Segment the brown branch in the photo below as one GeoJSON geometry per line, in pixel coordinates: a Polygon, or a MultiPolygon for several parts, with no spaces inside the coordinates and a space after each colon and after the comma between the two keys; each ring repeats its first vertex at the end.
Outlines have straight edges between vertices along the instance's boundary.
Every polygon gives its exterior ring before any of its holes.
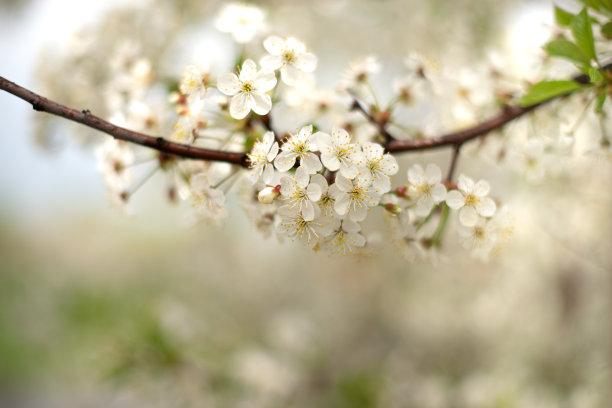
{"type": "MultiPolygon", "coordinates": [[[[527,107],[511,106],[504,106],[501,111],[497,116],[466,129],[434,137],[426,137],[418,139],[406,140],[392,140],[387,143],[385,147],[388,152],[404,152],[422,150],[427,150],[449,146],[460,146],[469,141],[485,135],[493,131],[501,128],[506,124],[554,100],[561,98],[561,95],[547,100],[538,104],[527,107]]],[[[590,83],[589,75],[582,74],[574,77],[572,80],[582,84],[586,84],[590,83]]],[[[601,69],[608,70],[612,69],[612,62],[601,69]]]]}
{"type": "Polygon", "coordinates": [[[248,166],[246,155],[242,153],[231,152],[207,149],[171,142],[161,137],[151,136],[136,132],[117,126],[94,115],[87,110],[79,111],[50,100],[26,89],[0,76],[0,88],[32,104],[34,110],[45,112],[71,120],[106,133],[117,139],[152,148],[165,153],[183,158],[226,162],[243,166],[248,166]]]}
{"type": "Polygon", "coordinates": [[[377,127],[378,131],[384,139],[385,143],[389,143],[391,141],[396,139],[386,128],[386,124],[390,116],[388,112],[379,112],[383,115],[379,118],[377,118],[369,111],[363,106],[356,95],[349,91],[349,93],[353,100],[353,104],[351,105],[351,109],[360,111],[367,120],[372,124],[377,127]]]}
{"type": "MultiPolygon", "coordinates": [[[[92,114],[87,110],[79,111],[50,100],[24,88],[0,76],[0,89],[6,91],[31,104],[34,110],[42,111],[74,121],[108,134],[117,139],[148,147],[174,156],[191,159],[226,162],[248,167],[247,155],[243,153],[207,149],[171,142],[163,138],[147,135],[116,126],[92,114]]],[[[503,108],[500,114],[473,127],[459,131],[435,137],[407,140],[396,140],[385,128],[385,123],[374,118],[361,104],[354,96],[354,108],[361,111],[372,123],[376,125],[385,139],[385,148],[392,153],[434,149],[447,146],[455,147],[457,155],[459,149],[464,143],[502,127],[507,123],[524,115],[549,102],[558,98],[552,98],[542,103],[525,108],[514,106],[507,106],[503,108]]],[[[589,84],[589,77],[583,74],[573,78],[574,81],[585,84],[589,84]]],[[[612,70],[612,64],[607,64],[602,70],[612,70]]],[[[451,162],[450,177],[455,166],[451,162]]],[[[456,156],[452,159],[456,163],[456,156]]]]}

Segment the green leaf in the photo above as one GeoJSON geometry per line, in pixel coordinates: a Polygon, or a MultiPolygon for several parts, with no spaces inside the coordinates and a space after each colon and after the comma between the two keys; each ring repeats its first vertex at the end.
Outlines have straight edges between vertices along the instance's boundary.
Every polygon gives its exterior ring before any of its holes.
{"type": "Polygon", "coordinates": [[[594,43],[594,39],[591,25],[592,23],[588,15],[587,10],[585,7],[581,12],[572,19],[570,26],[572,34],[578,45],[587,56],[594,60],[597,60],[594,43]]]}
{"type": "Polygon", "coordinates": [[[543,81],[533,85],[519,103],[520,106],[525,107],[532,106],[556,97],[570,93],[583,87],[581,84],[573,81],[543,81]]]}
{"type": "Polygon", "coordinates": [[[612,20],[601,27],[600,31],[603,36],[609,39],[612,38],[612,20]]]}
{"type": "Polygon", "coordinates": [[[544,49],[548,52],[549,55],[566,59],[576,63],[582,66],[590,66],[590,58],[575,44],[567,40],[563,39],[558,39],[552,41],[545,45],[544,49]]]}
{"type": "Polygon", "coordinates": [[[595,112],[600,113],[603,111],[603,106],[605,102],[607,95],[607,93],[605,92],[601,92],[598,96],[597,102],[595,108],[595,112]]]}
{"type": "Polygon", "coordinates": [[[555,7],[555,20],[557,25],[564,27],[568,27],[570,24],[575,15],[571,13],[556,6],[555,7]]]}
{"type": "Polygon", "coordinates": [[[604,78],[602,74],[597,68],[591,67],[590,67],[588,71],[588,74],[590,78],[590,82],[593,83],[598,83],[602,82],[604,78]]]}

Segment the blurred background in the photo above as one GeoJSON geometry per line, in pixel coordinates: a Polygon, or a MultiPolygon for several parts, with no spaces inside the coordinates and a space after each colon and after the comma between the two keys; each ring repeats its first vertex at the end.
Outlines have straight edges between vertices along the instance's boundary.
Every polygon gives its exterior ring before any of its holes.
{"type": "MultiPolygon", "coordinates": [[[[153,179],[134,196],[132,216],[112,206],[96,167],[92,145],[106,136],[36,115],[29,105],[2,91],[0,95],[3,153],[0,175],[0,406],[12,407],[450,407],[610,407],[612,349],[611,164],[608,158],[573,157],[538,183],[529,182],[522,173],[466,149],[457,171],[490,180],[495,196],[512,207],[515,233],[507,247],[488,262],[474,259],[449,235],[443,252],[435,262],[408,263],[383,230],[379,246],[358,257],[332,257],[263,237],[245,216],[236,198],[229,198],[230,217],[219,226],[187,226],[185,215],[191,206],[166,202],[161,181],[153,179]]],[[[296,34],[319,56],[318,81],[332,89],[349,60],[375,52],[384,65],[375,85],[385,94],[387,78],[398,72],[405,56],[412,51],[425,52],[445,67],[472,67],[486,62],[492,52],[502,54],[514,76],[534,78],[536,62],[553,24],[553,5],[550,1],[459,0],[279,1],[260,2],[268,12],[269,25],[281,33],[296,34]]],[[[145,49],[160,71],[176,77],[195,55],[214,54],[221,73],[235,49],[230,39],[214,30],[211,19],[223,2],[161,0],[144,2],[54,0],[6,1],[0,1],[0,75],[44,95],[51,95],[68,105],[103,112],[99,86],[104,80],[105,51],[121,38],[145,38],[150,46],[145,49]]],[[[403,156],[401,166],[405,170],[413,163],[447,163],[449,151],[403,156]]]]}

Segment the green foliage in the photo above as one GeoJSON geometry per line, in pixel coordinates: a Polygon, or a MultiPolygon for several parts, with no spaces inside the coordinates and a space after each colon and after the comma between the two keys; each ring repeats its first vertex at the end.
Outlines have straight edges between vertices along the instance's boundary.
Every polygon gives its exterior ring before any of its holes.
{"type": "Polygon", "coordinates": [[[578,47],[590,58],[597,61],[597,58],[595,50],[594,39],[592,28],[592,21],[590,20],[586,7],[580,13],[573,18],[570,24],[570,29],[578,47]]]}
{"type": "Polygon", "coordinates": [[[574,14],[555,6],[555,20],[557,24],[558,25],[564,27],[568,27],[575,16],[574,14]]]}
{"type": "Polygon", "coordinates": [[[601,27],[600,31],[603,36],[609,39],[612,39],[612,21],[611,21],[601,26],[601,27]]]}
{"type": "Polygon", "coordinates": [[[380,376],[374,373],[354,373],[340,380],[337,386],[337,391],[341,402],[339,407],[354,408],[373,408],[379,406],[379,395],[381,390],[382,382],[380,376]]]}
{"type": "Polygon", "coordinates": [[[556,97],[564,95],[583,88],[583,85],[573,81],[543,81],[534,84],[520,102],[519,105],[523,107],[527,107],[535,105],[556,97]]]}
{"type": "Polygon", "coordinates": [[[550,56],[563,58],[571,61],[575,63],[580,67],[585,66],[589,66],[590,62],[590,58],[582,50],[582,49],[572,42],[565,39],[559,39],[549,42],[544,48],[550,56]]]}

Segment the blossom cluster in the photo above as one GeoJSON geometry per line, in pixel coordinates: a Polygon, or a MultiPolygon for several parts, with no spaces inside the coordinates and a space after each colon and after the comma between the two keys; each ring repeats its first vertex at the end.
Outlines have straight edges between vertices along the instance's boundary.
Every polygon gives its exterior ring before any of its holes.
{"type": "MultiPolygon", "coordinates": [[[[262,35],[266,29],[265,12],[253,5],[230,3],[222,9],[215,24],[220,31],[229,33],[244,48],[236,71],[217,74],[204,62],[185,66],[176,88],[167,99],[173,108],[171,140],[178,143],[232,152],[246,152],[249,186],[239,181],[246,172],[225,163],[190,163],[160,154],[155,159],[158,168],[171,175],[170,195],[192,199],[199,219],[216,222],[226,215],[226,193],[233,188],[243,188],[243,207],[261,229],[282,239],[301,242],[316,250],[344,254],[362,250],[376,238],[366,233],[366,221],[375,209],[392,220],[398,241],[409,251],[414,249],[422,256],[439,249],[450,209],[457,211],[458,230],[467,246],[478,250],[484,256],[499,245],[509,229],[499,220],[496,203],[489,195],[489,183],[483,180],[476,182],[464,175],[459,176],[456,184],[450,179],[443,180],[440,168],[433,163],[424,167],[414,163],[398,186],[390,179],[400,171],[396,158],[386,151],[380,128],[391,124],[391,115],[396,106],[410,106],[415,99],[435,90],[431,79],[436,76],[436,67],[430,60],[413,54],[405,60],[409,74],[395,82],[396,96],[384,110],[379,103],[369,79],[380,70],[380,63],[374,55],[350,63],[336,91],[331,92],[316,86],[313,74],[319,61],[302,41],[292,36],[262,35]],[[369,100],[369,116],[365,122],[355,121],[350,114],[355,102],[369,100]],[[294,116],[297,111],[302,115],[293,123],[294,131],[281,132],[275,123],[294,116]],[[260,37],[264,55],[251,54],[248,45],[260,37]]],[[[125,145],[100,148],[101,169],[111,185],[126,199],[128,175],[126,169],[134,160],[134,154],[125,145]]],[[[143,99],[155,89],[151,81],[142,81],[132,99],[143,99]]],[[[147,65],[145,60],[132,74],[142,72],[147,65]]]]}

